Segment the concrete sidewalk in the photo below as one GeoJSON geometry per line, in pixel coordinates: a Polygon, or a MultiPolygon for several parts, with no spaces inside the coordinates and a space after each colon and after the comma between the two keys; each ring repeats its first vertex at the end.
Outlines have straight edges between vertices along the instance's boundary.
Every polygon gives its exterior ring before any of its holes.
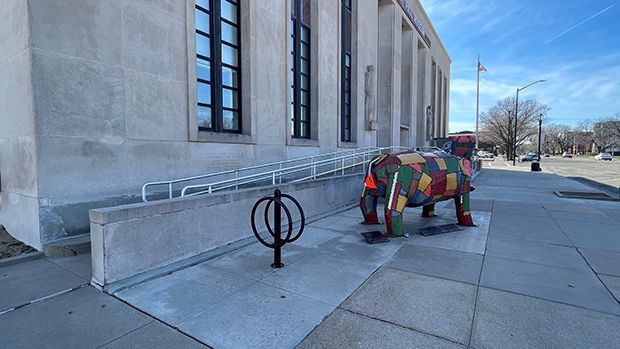
{"type": "Polygon", "coordinates": [[[120,301],[89,286],[90,280],[90,255],[54,259],[42,259],[5,266],[0,265],[0,348],[181,348],[203,348],[207,347],[180,332],[120,301]]]}
{"type": "MultiPolygon", "coordinates": [[[[110,296],[86,286],[89,275],[88,256],[36,261],[0,268],[0,347],[146,347],[285,348],[349,348],[435,348],[620,347],[620,203],[564,199],[554,196],[553,190],[591,190],[580,183],[551,174],[487,169],[476,180],[472,204],[475,226],[463,231],[428,237],[415,234],[383,244],[367,245],[358,233],[384,227],[362,226],[357,208],[309,224],[300,240],[284,247],[284,269],[270,269],[271,251],[257,244],[132,287],[110,296]],[[36,303],[12,309],[38,299],[36,303]]],[[[413,234],[421,227],[455,222],[453,203],[442,203],[438,218],[422,219],[418,208],[405,211],[405,228],[413,234]]]]}

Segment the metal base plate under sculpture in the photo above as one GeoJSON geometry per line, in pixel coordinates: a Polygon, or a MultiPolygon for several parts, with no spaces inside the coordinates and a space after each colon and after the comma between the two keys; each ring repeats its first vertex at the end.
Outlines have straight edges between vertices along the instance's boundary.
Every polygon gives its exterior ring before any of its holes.
{"type": "Polygon", "coordinates": [[[372,244],[381,243],[390,241],[384,234],[379,231],[370,231],[372,232],[367,232],[361,233],[361,234],[366,241],[367,243],[372,244]]]}
{"type": "Polygon", "coordinates": [[[418,231],[421,235],[425,236],[429,236],[447,233],[458,231],[462,231],[464,229],[459,226],[455,224],[447,224],[445,225],[433,226],[420,229],[418,231]]]}

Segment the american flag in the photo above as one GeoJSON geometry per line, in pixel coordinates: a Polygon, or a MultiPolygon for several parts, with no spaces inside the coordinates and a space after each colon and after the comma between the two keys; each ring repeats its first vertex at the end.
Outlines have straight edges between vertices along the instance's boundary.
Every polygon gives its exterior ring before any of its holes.
{"type": "Polygon", "coordinates": [[[478,71],[481,72],[486,72],[487,70],[479,61],[478,63],[478,71]]]}

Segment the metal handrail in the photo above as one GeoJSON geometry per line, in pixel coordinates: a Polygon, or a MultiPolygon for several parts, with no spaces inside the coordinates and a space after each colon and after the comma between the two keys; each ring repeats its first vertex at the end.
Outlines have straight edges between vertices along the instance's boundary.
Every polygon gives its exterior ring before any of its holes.
{"type": "Polygon", "coordinates": [[[312,161],[316,158],[320,158],[345,153],[351,153],[355,154],[357,152],[376,148],[374,147],[366,147],[362,148],[348,149],[334,152],[308,156],[299,158],[286,160],[265,164],[246,167],[239,169],[222,171],[215,173],[201,175],[170,180],[150,182],[147,183],[142,186],[142,198],[144,202],[148,202],[147,197],[147,189],[150,187],[167,185],[168,191],[168,199],[173,198],[173,185],[179,183],[186,182],[231,174],[233,174],[237,177],[240,172],[260,169],[261,168],[276,166],[282,167],[282,165],[294,162],[298,162],[308,160],[312,161]]]}
{"type": "MultiPolygon", "coordinates": [[[[214,187],[222,184],[235,183],[242,180],[246,182],[240,184],[246,184],[260,180],[268,179],[272,178],[272,184],[276,185],[274,178],[303,171],[310,169],[309,166],[314,170],[318,166],[334,163],[335,162],[367,155],[385,150],[387,148],[376,148],[365,152],[348,156],[342,156],[323,160],[307,164],[298,165],[283,169],[278,169],[264,172],[257,174],[205,184],[192,185],[184,187],[181,193],[181,197],[188,196],[187,191],[189,190],[201,188],[209,188],[206,190],[198,193],[211,193],[216,190],[219,188],[212,189],[214,187]],[[253,178],[255,180],[246,181],[253,178]]],[[[346,166],[342,166],[335,169],[335,171],[342,170],[346,166]]],[[[319,176],[321,175],[317,174],[308,178],[311,178],[319,176]]],[[[192,195],[196,195],[196,193],[192,193],[192,195]]]]}
{"type": "MultiPolygon", "coordinates": [[[[184,186],[180,193],[180,197],[185,197],[199,195],[209,193],[220,190],[233,188],[238,189],[240,185],[255,183],[271,179],[272,184],[276,185],[276,179],[278,179],[278,183],[282,183],[282,177],[304,171],[310,170],[312,175],[302,178],[301,180],[311,179],[340,171],[343,175],[345,170],[354,167],[364,164],[367,156],[387,150],[402,149],[407,149],[402,147],[392,146],[394,147],[365,147],[310,156],[243,168],[241,169],[224,171],[216,173],[173,180],[147,183],[142,187],[142,198],[144,202],[148,202],[147,197],[147,188],[151,186],[168,185],[168,199],[173,199],[173,184],[208,178],[230,174],[235,174],[234,178],[227,179],[209,183],[190,185],[184,186]],[[239,177],[239,172],[258,169],[277,166],[279,168],[239,177]],[[317,173],[317,167],[325,166],[333,163],[336,167],[332,170],[317,173]],[[352,165],[345,165],[346,160],[353,160],[363,155],[364,160],[360,162],[356,162],[352,165]],[[283,164],[287,164],[309,160],[311,162],[292,166],[283,167],[283,164]],[[189,193],[188,191],[205,188],[205,190],[189,193]],[[327,156],[331,158],[316,161],[317,158],[322,158],[327,156]]],[[[301,179],[294,179],[295,183],[301,179]]]]}

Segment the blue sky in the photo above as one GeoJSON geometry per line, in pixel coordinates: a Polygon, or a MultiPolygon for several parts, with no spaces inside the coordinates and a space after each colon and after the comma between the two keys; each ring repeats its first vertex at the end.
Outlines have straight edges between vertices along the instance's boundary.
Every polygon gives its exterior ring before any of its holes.
{"type": "Polygon", "coordinates": [[[602,116],[611,116],[620,111],[620,2],[609,0],[580,0],[576,1],[544,0],[514,0],[494,1],[472,0],[421,0],[452,59],[451,73],[450,132],[475,129],[476,88],[476,55],[480,54],[482,63],[489,71],[481,74],[481,112],[486,110],[503,97],[514,96],[518,87],[522,87],[533,81],[544,79],[548,81],[531,87],[519,94],[521,98],[535,98],[551,108],[548,117],[556,123],[574,125],[584,119],[595,119],[602,116]]]}

